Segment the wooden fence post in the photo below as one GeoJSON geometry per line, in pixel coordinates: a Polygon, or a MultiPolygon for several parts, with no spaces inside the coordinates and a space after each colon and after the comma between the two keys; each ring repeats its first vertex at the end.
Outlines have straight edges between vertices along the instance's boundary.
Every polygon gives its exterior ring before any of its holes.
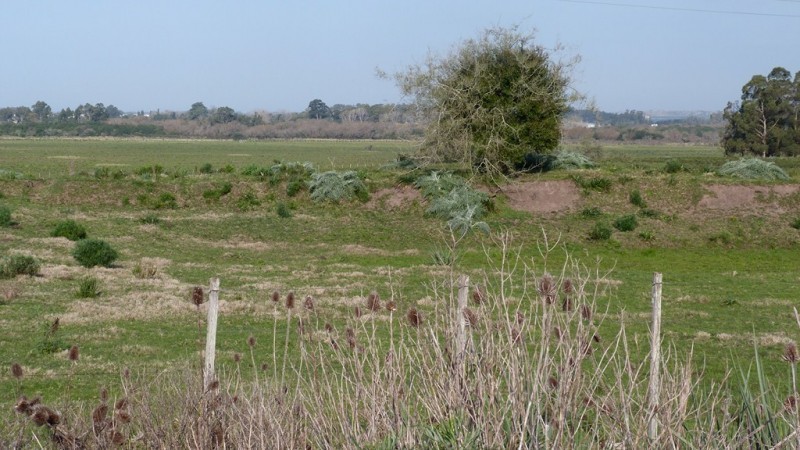
{"type": "Polygon", "coordinates": [[[204,375],[204,386],[206,391],[214,380],[215,366],[215,351],[217,322],[219,307],[219,292],[220,282],[219,278],[212,278],[210,282],[209,303],[207,325],[207,334],[205,354],[204,375]]]}
{"type": "Polygon", "coordinates": [[[460,275],[458,282],[458,304],[456,312],[456,322],[457,326],[456,333],[456,350],[459,361],[462,359],[466,350],[467,337],[466,324],[466,318],[464,312],[465,308],[467,308],[469,284],[469,277],[465,275],[460,275]]]}
{"type": "Polygon", "coordinates": [[[658,413],[660,390],[660,377],[661,355],[660,349],[661,339],[660,335],[661,319],[662,274],[657,272],[653,274],[652,295],[652,315],[651,338],[650,370],[649,391],[649,411],[650,417],[648,425],[648,437],[651,444],[656,440],[658,433],[658,413]]]}

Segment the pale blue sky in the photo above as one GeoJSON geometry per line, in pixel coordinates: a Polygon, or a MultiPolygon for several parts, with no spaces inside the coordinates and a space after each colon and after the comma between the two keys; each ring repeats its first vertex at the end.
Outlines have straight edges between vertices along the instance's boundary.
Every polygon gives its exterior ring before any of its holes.
{"type": "Polygon", "coordinates": [[[0,23],[3,63],[0,73],[0,106],[29,106],[42,99],[56,110],[89,102],[112,104],[124,110],[186,110],[196,100],[210,106],[229,106],[243,113],[259,109],[301,111],[316,97],[330,104],[403,102],[394,83],[375,77],[376,66],[391,73],[423,60],[429,51],[442,54],[463,39],[477,36],[484,27],[518,25],[524,30],[537,30],[537,43],[549,48],[561,43],[569,54],[583,57],[575,73],[575,87],[593,99],[601,110],[721,110],[727,101],[737,99],[742,85],[754,74],[765,74],[778,65],[794,72],[800,71],[800,0],[531,0],[525,1],[411,0],[396,2],[357,0],[344,1],[76,0],[0,1],[0,23]]]}

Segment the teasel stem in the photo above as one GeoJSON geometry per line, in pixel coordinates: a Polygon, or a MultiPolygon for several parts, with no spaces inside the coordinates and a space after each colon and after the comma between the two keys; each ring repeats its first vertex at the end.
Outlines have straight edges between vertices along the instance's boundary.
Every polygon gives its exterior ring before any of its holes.
{"type": "Polygon", "coordinates": [[[254,335],[250,335],[247,341],[250,352],[251,360],[252,365],[254,373],[254,377],[257,387],[259,384],[258,369],[255,362],[254,353],[254,349],[256,342],[254,335]]]}
{"type": "Polygon", "coordinates": [[[289,340],[289,336],[291,329],[291,320],[292,308],[287,306],[287,320],[285,332],[285,343],[284,348],[283,359],[280,382],[280,386],[283,387],[285,380],[285,375],[288,353],[289,340]]]}

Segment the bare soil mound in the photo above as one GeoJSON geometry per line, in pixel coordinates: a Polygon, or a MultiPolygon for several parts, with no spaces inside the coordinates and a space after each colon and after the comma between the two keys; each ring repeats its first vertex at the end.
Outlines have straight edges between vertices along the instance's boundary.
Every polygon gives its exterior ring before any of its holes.
{"type": "Polygon", "coordinates": [[[409,206],[415,202],[422,202],[422,197],[419,191],[408,185],[403,185],[379,190],[371,195],[370,200],[366,203],[366,207],[373,210],[383,208],[397,208],[409,206]]]}
{"type": "Polygon", "coordinates": [[[717,184],[705,186],[707,192],[697,204],[697,209],[720,210],[742,210],[767,209],[776,213],[780,213],[784,211],[777,203],[780,199],[800,192],[800,185],[755,186],[745,185],[725,185],[717,184]]]}
{"type": "Polygon", "coordinates": [[[502,191],[506,194],[510,207],[516,210],[534,213],[562,213],[570,211],[577,207],[581,199],[581,194],[575,183],[569,180],[548,180],[544,181],[523,182],[504,187],[502,191]]]}

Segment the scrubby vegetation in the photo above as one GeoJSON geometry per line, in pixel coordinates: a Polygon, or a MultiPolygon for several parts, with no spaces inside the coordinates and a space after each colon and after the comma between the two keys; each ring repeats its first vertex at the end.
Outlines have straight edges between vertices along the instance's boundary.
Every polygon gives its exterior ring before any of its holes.
{"type": "Polygon", "coordinates": [[[719,168],[718,174],[725,176],[755,180],[789,180],[788,174],[773,162],[755,158],[744,158],[737,160],[728,162],[719,168]]]}
{"type": "Polygon", "coordinates": [[[85,227],[72,220],[65,220],[57,223],[50,236],[57,237],[64,237],[73,241],[77,241],[87,237],[87,233],[85,227]]]}
{"type": "Polygon", "coordinates": [[[72,255],[79,264],[85,267],[90,268],[96,266],[110,267],[118,257],[118,253],[105,241],[97,239],[85,239],[77,242],[73,250],[72,255]]]}

